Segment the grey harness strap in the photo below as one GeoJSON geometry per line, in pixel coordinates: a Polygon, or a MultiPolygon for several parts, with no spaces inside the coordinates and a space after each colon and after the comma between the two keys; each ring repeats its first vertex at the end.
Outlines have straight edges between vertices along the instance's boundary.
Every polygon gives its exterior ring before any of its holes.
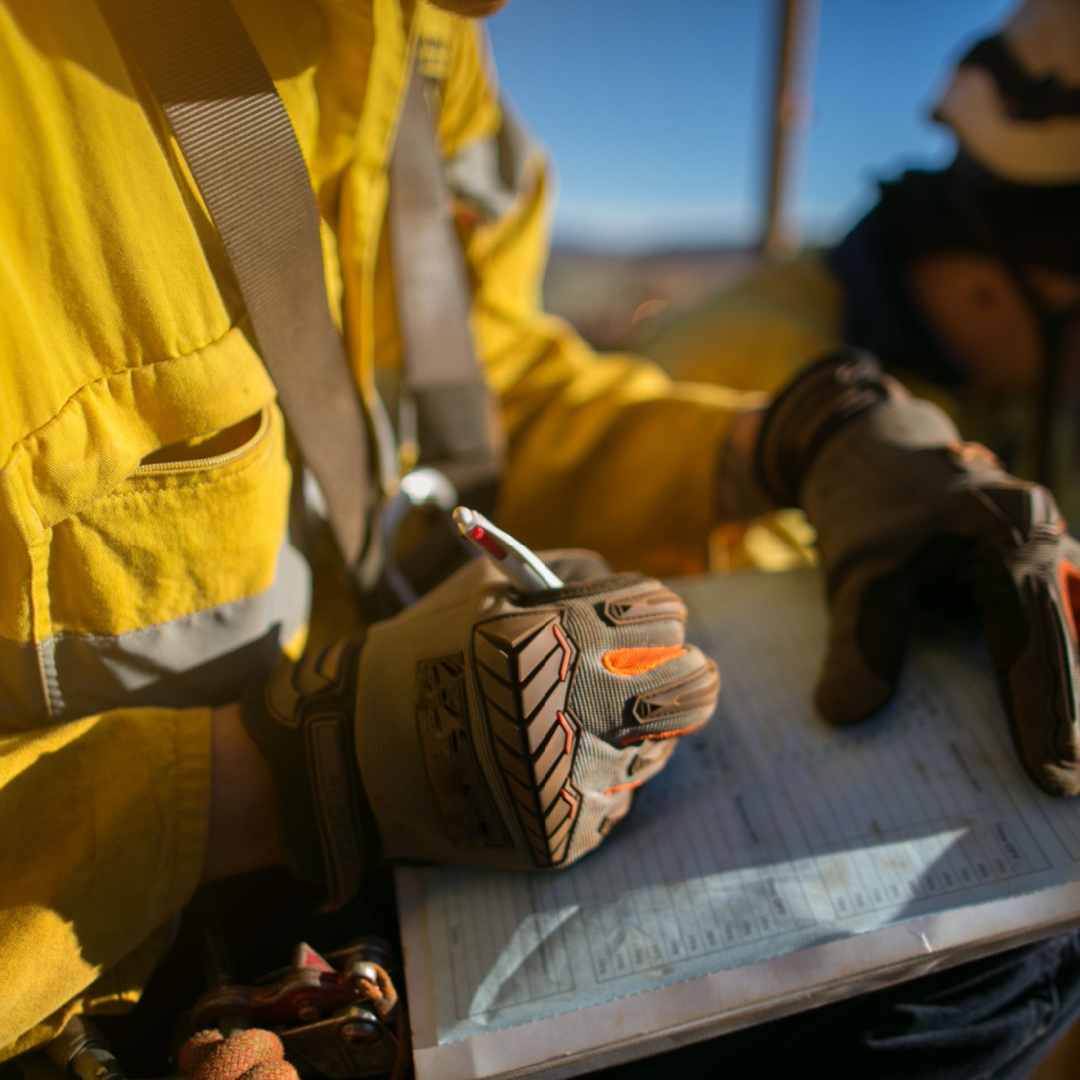
{"type": "MultiPolygon", "coordinates": [[[[229,0],[100,0],[132,51],[178,143],[224,245],[246,303],[260,351],[301,452],[323,491],[334,536],[363,591],[377,593],[389,546],[385,537],[369,528],[376,486],[370,472],[369,430],[339,334],[331,318],[324,277],[317,204],[294,131],[261,59],[229,0]]],[[[471,302],[461,248],[448,210],[449,198],[420,75],[412,73],[391,166],[390,208],[398,309],[404,343],[403,398],[414,404],[418,464],[441,469],[481,510],[492,508],[505,454],[498,412],[475,357],[468,322],[471,302]]],[[[450,567],[445,537],[415,554],[439,574],[450,567]]],[[[388,613],[392,605],[374,605],[373,612],[388,613]]]]}
{"type": "Polygon", "coordinates": [[[278,390],[280,402],[303,457],[322,488],[333,533],[347,564],[355,564],[365,543],[371,490],[367,425],[340,335],[331,318],[325,284],[317,203],[295,134],[270,76],[229,0],[100,0],[134,55],[180,147],[228,255],[247,308],[263,361],[278,390]]]}
{"type": "MultiPolygon", "coordinates": [[[[399,431],[403,442],[415,438],[419,450],[418,463],[445,472],[463,495],[488,489],[489,503],[494,501],[494,487],[502,471],[505,449],[497,403],[477,362],[468,323],[471,301],[462,250],[449,210],[451,198],[444,176],[432,121],[425,99],[423,78],[414,65],[404,102],[390,172],[389,213],[397,308],[404,349],[402,400],[415,406],[415,432],[399,431]]],[[[403,429],[408,427],[407,410],[403,410],[403,429]]]]}

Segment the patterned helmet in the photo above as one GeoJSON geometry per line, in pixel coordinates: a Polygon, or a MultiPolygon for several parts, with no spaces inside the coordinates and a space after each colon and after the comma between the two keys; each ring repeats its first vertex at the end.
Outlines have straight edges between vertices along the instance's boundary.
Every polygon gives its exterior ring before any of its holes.
{"type": "Polygon", "coordinates": [[[953,129],[966,153],[987,171],[1013,183],[1041,186],[1080,184],[1080,0],[1024,0],[998,33],[977,43],[961,60],[933,113],[935,118],[953,129]]]}

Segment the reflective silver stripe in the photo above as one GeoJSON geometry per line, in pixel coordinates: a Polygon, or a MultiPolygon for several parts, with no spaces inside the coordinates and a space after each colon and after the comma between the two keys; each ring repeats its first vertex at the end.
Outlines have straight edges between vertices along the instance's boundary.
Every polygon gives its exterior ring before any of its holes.
{"type": "Polygon", "coordinates": [[[471,142],[455,155],[443,161],[443,171],[447,185],[456,196],[470,202],[479,209],[487,220],[498,220],[506,214],[521,191],[530,159],[535,155],[547,157],[543,147],[521,121],[513,108],[505,99],[501,97],[502,125],[497,135],[488,139],[471,142]]]}
{"type": "Polygon", "coordinates": [[[296,549],[287,544],[280,551],[273,586],[259,594],[119,635],[63,633],[36,645],[0,642],[0,714],[31,725],[72,719],[120,707],[136,705],[179,707],[221,704],[236,699],[245,682],[267,676],[282,647],[307,621],[310,605],[311,586],[309,565],[296,549]],[[48,670],[50,709],[45,705],[41,671],[48,670]]]}
{"type": "Polygon", "coordinates": [[[444,173],[447,184],[458,197],[466,199],[479,208],[488,220],[500,219],[508,211],[516,194],[505,183],[500,173],[498,141],[493,138],[470,143],[456,155],[444,161],[444,173]]]}

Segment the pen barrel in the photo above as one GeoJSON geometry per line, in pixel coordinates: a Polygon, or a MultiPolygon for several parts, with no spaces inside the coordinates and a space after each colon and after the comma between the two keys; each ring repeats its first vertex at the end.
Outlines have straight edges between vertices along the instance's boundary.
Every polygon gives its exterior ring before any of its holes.
{"type": "Polygon", "coordinates": [[[559,586],[553,586],[546,581],[530,566],[524,563],[519,563],[512,556],[498,564],[506,575],[521,592],[532,593],[544,591],[559,586]]]}
{"type": "Polygon", "coordinates": [[[563,582],[536,554],[488,521],[483,515],[464,507],[457,507],[453,513],[453,518],[464,538],[491,560],[521,592],[533,593],[562,587],[563,582]]]}

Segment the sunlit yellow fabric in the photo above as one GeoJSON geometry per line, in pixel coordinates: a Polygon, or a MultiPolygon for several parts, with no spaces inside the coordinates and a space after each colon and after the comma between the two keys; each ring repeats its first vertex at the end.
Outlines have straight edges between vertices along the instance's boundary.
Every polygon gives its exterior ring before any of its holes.
{"type": "MultiPolygon", "coordinates": [[[[175,149],[93,0],[7,0],[0,8],[0,144],[5,148],[0,215],[0,687],[23,676],[3,658],[22,648],[37,656],[48,702],[48,642],[135,631],[259,593],[270,581],[285,532],[290,481],[282,418],[251,340],[223,252],[175,149]],[[258,416],[257,433],[228,455],[200,458],[202,439],[258,416]],[[188,448],[176,463],[148,469],[139,463],[177,443],[188,448]]],[[[197,884],[204,849],[210,776],[208,710],[125,708],[55,724],[47,706],[29,722],[0,716],[0,1043],[0,1059],[45,1041],[73,1008],[109,1009],[136,997],[173,917],[197,884]]],[[[531,543],[594,545],[621,564],[704,552],[720,443],[740,396],[720,388],[673,384],[659,369],[628,356],[596,358],[563,323],[539,314],[539,288],[546,248],[544,165],[535,159],[508,215],[467,229],[464,238],[475,295],[474,330],[480,353],[503,400],[512,439],[503,520],[531,543]]],[[[384,226],[388,165],[404,77],[418,41],[425,73],[441,79],[441,136],[448,154],[499,130],[500,113],[480,34],[463,20],[397,0],[234,0],[294,123],[322,212],[328,288],[358,385],[371,401],[375,367],[400,357],[384,226]]]]}
{"type": "MultiPolygon", "coordinates": [[[[669,318],[642,350],[675,378],[700,380],[751,390],[776,391],[798,370],[819,355],[844,343],[846,311],[843,288],[821,255],[810,254],[786,264],[760,267],[732,286],[669,318]]],[[[1034,401],[1027,394],[981,395],[971,386],[941,386],[897,368],[890,372],[914,394],[935,403],[949,415],[966,438],[984,443],[1004,458],[1011,473],[1034,480],[1038,471],[1039,423],[1034,401]]],[[[1075,421],[1065,409],[1051,419],[1049,484],[1060,509],[1069,521],[1080,520],[1080,493],[1075,460],[1075,421]]]]}
{"type": "Polygon", "coordinates": [[[210,770],[209,711],[134,709],[0,737],[0,819],[3,823],[0,944],[2,1030],[10,1051],[26,1048],[54,1033],[46,1019],[76,996],[99,1004],[135,999],[160,947],[160,925],[187,900],[202,868],[210,770]]]}
{"type": "MultiPolygon", "coordinates": [[[[842,287],[820,254],[807,254],[785,263],[761,265],[730,286],[665,321],[641,351],[677,380],[699,380],[741,390],[774,393],[783,387],[797,371],[845,341],[846,303],[842,287]]],[[[902,381],[917,395],[934,401],[955,417],[957,405],[954,397],[929,383],[903,374],[902,381]]]]}
{"type": "MultiPolygon", "coordinates": [[[[645,344],[642,351],[676,380],[698,380],[744,391],[778,392],[801,368],[844,343],[845,298],[841,286],[819,255],[807,254],[787,263],[763,264],[732,285],[662,323],[656,334],[645,344]]],[[[799,511],[787,510],[750,524],[718,529],[712,539],[710,563],[719,570],[753,567],[768,570],[782,570],[815,560],[813,532],[799,511]]],[[[912,392],[937,404],[958,420],[956,399],[926,382],[902,374],[901,379],[912,392]]]]}
{"type": "Polygon", "coordinates": [[[840,285],[817,256],[805,256],[787,264],[763,265],[730,287],[662,323],[654,337],[644,347],[644,351],[675,378],[704,380],[747,390],[776,391],[812,359],[843,343],[844,296],[840,285]]]}
{"type": "Polygon", "coordinates": [[[479,277],[473,321],[492,383],[502,395],[511,451],[500,510],[506,527],[536,548],[576,544],[600,550],[618,568],[640,567],[664,574],[690,568],[704,556],[704,545],[715,508],[714,493],[721,442],[744,395],[716,386],[674,382],[658,368],[626,354],[595,355],[562,320],[539,313],[540,275],[545,244],[545,174],[538,162],[531,185],[524,188],[514,209],[500,221],[480,227],[468,242],[469,258],[479,277]]]}

